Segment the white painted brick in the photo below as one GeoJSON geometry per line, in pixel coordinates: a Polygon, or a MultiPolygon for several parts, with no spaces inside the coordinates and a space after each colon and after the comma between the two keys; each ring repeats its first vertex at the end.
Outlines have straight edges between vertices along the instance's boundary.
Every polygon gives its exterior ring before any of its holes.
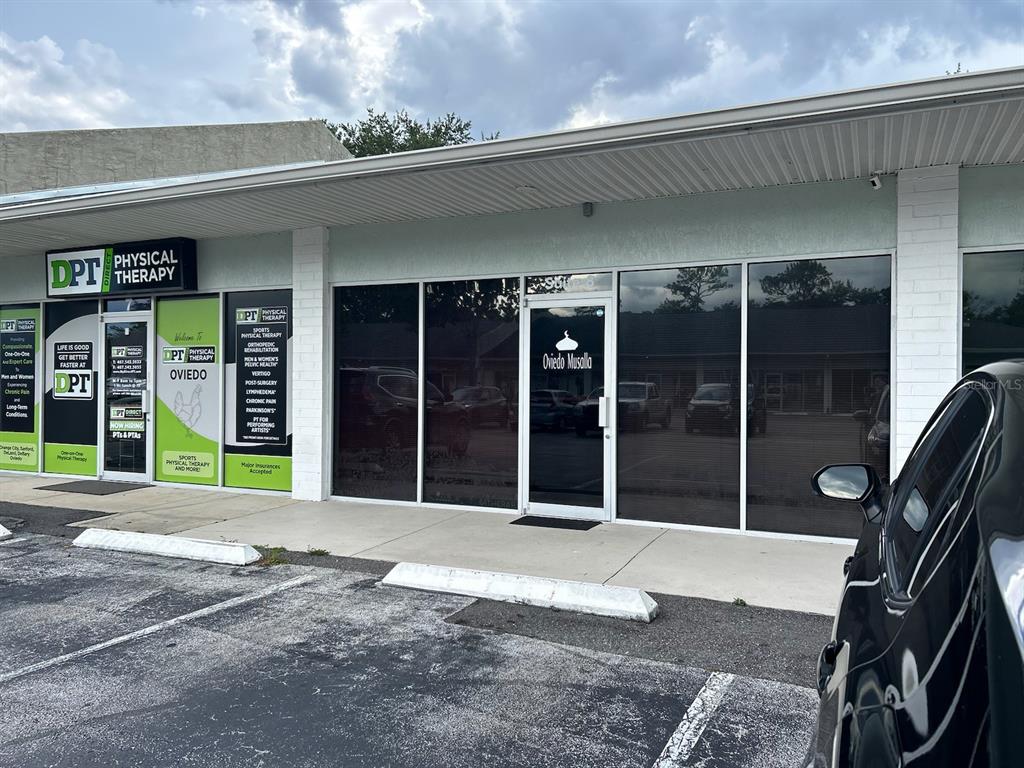
{"type": "Polygon", "coordinates": [[[896,369],[894,373],[894,440],[896,469],[900,468],[934,408],[958,378],[957,359],[959,270],[958,250],[959,169],[954,165],[901,171],[897,177],[897,228],[895,334],[896,369]]]}
{"type": "Polygon", "coordinates": [[[937,229],[942,227],[942,218],[938,216],[919,217],[912,216],[908,217],[899,217],[898,226],[898,230],[905,232],[919,230],[930,230],[937,229]]]}
{"type": "Polygon", "coordinates": [[[956,216],[958,211],[958,201],[955,196],[950,195],[947,200],[936,202],[930,202],[918,201],[918,204],[911,206],[914,217],[920,217],[950,215],[956,216]]]}
{"type": "Polygon", "coordinates": [[[329,429],[326,424],[325,371],[329,370],[325,346],[327,323],[325,308],[328,304],[326,277],[326,262],[328,235],[326,228],[316,227],[292,231],[293,303],[293,336],[296,353],[293,357],[292,399],[294,433],[293,444],[293,496],[300,499],[320,500],[329,494],[329,429]]]}

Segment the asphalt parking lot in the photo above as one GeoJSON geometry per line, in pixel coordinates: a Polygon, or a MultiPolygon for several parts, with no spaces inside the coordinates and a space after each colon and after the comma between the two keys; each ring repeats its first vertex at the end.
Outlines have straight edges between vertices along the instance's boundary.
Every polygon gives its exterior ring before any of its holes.
{"type": "MultiPolygon", "coordinates": [[[[67,541],[21,529],[15,539],[0,543],[0,766],[655,766],[797,766],[810,735],[816,698],[804,669],[819,636],[794,642],[757,627],[761,639],[715,665],[719,654],[693,624],[720,621],[722,632],[741,632],[743,620],[800,631],[799,619],[753,614],[741,621],[723,621],[719,604],[697,601],[663,605],[666,616],[647,626],[378,586],[381,569],[292,565],[240,568],[70,548],[67,541]]],[[[803,634],[822,632],[825,617],[814,617],[803,634]]]]}

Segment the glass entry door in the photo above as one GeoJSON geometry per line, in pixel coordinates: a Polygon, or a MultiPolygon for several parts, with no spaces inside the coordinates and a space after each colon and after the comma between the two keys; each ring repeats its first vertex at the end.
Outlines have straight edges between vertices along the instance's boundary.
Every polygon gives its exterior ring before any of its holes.
{"type": "Polygon", "coordinates": [[[151,464],[149,460],[151,429],[150,398],[151,378],[149,320],[121,320],[104,322],[104,399],[101,418],[103,438],[103,479],[146,481],[150,478],[151,464]]]}
{"type": "Polygon", "coordinates": [[[528,428],[523,431],[526,444],[527,510],[529,514],[596,520],[608,520],[609,473],[613,427],[613,407],[606,397],[609,351],[608,324],[611,302],[600,299],[530,300],[528,307],[529,329],[525,341],[529,384],[519,411],[528,414],[528,428]]]}

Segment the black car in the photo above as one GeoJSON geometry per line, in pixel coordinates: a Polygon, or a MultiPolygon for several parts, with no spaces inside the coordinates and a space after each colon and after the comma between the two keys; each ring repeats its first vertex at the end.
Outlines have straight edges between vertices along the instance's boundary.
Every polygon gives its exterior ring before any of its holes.
{"type": "MultiPolygon", "coordinates": [[[[685,430],[688,434],[696,431],[713,431],[738,434],[740,422],[740,390],[737,384],[723,383],[706,383],[699,386],[687,405],[685,416],[685,430]]],[[[765,434],[767,426],[767,414],[765,398],[761,395],[755,395],[753,385],[748,385],[747,392],[748,435],[765,434]]]]}
{"type": "Polygon", "coordinates": [[[510,423],[510,409],[508,400],[498,387],[490,386],[467,386],[453,390],[453,401],[465,407],[469,415],[472,425],[476,427],[488,423],[507,428],[510,423]]]}
{"type": "Polygon", "coordinates": [[[936,410],[894,483],[886,488],[869,464],[830,466],[818,471],[811,484],[821,496],[860,503],[867,520],[853,556],[846,561],[846,580],[831,640],[823,649],[817,670],[821,698],[817,731],[805,764],[841,768],[1024,766],[1024,359],[991,364],[963,378],[936,410]]]}
{"type": "MultiPolygon", "coordinates": [[[[408,369],[384,367],[345,367],[338,369],[335,383],[338,450],[344,452],[374,450],[386,452],[416,449],[417,440],[418,379],[416,373],[408,369]]],[[[469,409],[447,398],[428,380],[424,385],[426,432],[427,445],[445,448],[452,456],[463,456],[468,450],[471,432],[469,409]]]]}

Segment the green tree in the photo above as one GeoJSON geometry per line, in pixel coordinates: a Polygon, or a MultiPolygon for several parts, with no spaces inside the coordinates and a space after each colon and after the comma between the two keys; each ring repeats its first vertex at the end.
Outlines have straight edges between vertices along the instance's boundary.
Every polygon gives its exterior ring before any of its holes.
{"type": "MultiPolygon", "coordinates": [[[[472,123],[451,112],[433,120],[421,122],[410,116],[405,109],[390,115],[386,112],[378,113],[368,107],[366,118],[350,123],[332,123],[324,119],[324,123],[335,134],[354,157],[365,157],[438,147],[466,144],[474,141],[471,131],[472,123]]],[[[500,133],[479,136],[481,141],[493,140],[499,138],[500,133]]]]}
{"type": "Polygon", "coordinates": [[[673,298],[665,299],[656,311],[661,312],[697,312],[702,311],[706,300],[716,293],[733,285],[728,279],[728,269],[724,266],[680,268],[676,278],[665,287],[672,292],[673,298]]]}
{"type": "Polygon", "coordinates": [[[765,305],[783,304],[810,307],[868,305],[883,304],[889,302],[889,288],[856,288],[850,280],[836,279],[824,262],[813,260],[802,260],[790,263],[783,271],[763,277],[760,281],[765,305]]]}

